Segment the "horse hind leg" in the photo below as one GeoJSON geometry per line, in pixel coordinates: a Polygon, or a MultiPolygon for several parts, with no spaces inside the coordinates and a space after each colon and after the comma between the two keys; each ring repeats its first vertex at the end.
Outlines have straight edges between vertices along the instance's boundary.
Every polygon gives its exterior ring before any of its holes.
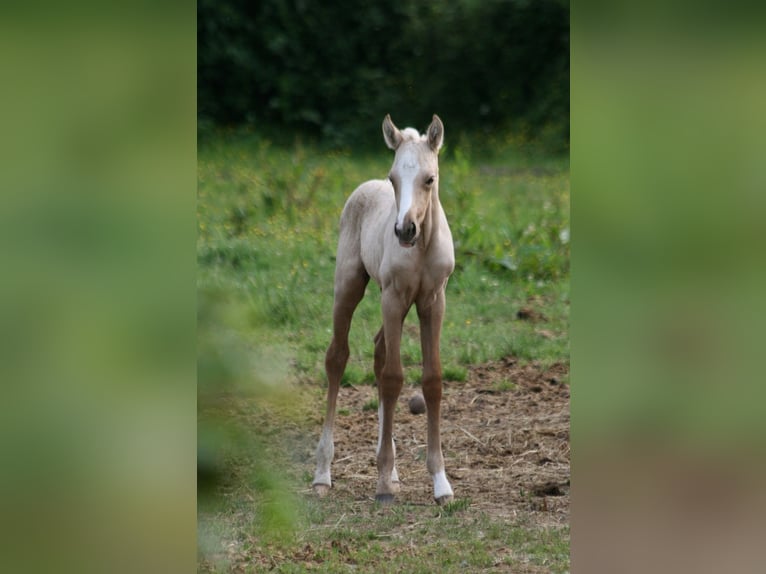
{"type": "Polygon", "coordinates": [[[369,278],[361,264],[354,268],[347,265],[336,272],[334,305],[333,310],[333,336],[325,357],[325,366],[328,383],[326,416],[316,453],[317,463],[313,483],[314,492],[321,497],[327,494],[332,484],[330,467],[334,456],[334,447],[333,430],[339,386],[349,357],[348,335],[353,314],[364,294],[369,278]]]}

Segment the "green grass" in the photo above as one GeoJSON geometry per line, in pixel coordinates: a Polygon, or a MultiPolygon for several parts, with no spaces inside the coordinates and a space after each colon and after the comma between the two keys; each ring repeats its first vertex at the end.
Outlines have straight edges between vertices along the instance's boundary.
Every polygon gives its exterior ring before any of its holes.
{"type": "Polygon", "coordinates": [[[517,385],[510,380],[505,379],[500,381],[494,385],[494,390],[498,392],[504,392],[514,390],[517,385]]]}
{"type": "MultiPolygon", "coordinates": [[[[248,512],[243,508],[229,524],[230,555],[206,560],[201,569],[205,572],[228,572],[237,564],[245,572],[274,571],[284,573],[304,572],[308,570],[328,573],[349,571],[374,573],[433,572],[438,564],[439,572],[473,572],[502,568],[506,571],[529,571],[566,572],[569,565],[569,527],[536,528],[523,519],[500,521],[479,510],[472,511],[468,500],[459,500],[443,508],[401,504],[389,508],[368,503],[305,498],[294,534],[265,542],[248,523],[248,512]]],[[[206,532],[215,524],[202,520],[202,529],[206,532]]]]}
{"type": "MultiPolygon", "coordinates": [[[[291,149],[279,148],[253,134],[236,134],[206,142],[199,150],[198,231],[199,290],[222,289],[246,302],[260,317],[259,329],[274,344],[289,347],[295,371],[312,380],[322,381],[324,353],[330,338],[333,280],[338,218],[347,196],[360,182],[387,174],[393,155],[381,144],[380,154],[359,157],[343,152],[326,152],[297,143],[291,149]]],[[[493,156],[472,157],[469,149],[449,148],[449,141],[441,160],[440,196],[455,237],[457,267],[449,283],[441,352],[444,371],[452,376],[466,372],[464,367],[511,354],[525,360],[568,361],[569,257],[569,190],[568,165],[565,159],[526,156],[511,146],[496,150],[493,156]],[[515,319],[515,311],[532,301],[547,318],[544,328],[555,336],[540,336],[539,325],[515,319]]],[[[372,282],[355,314],[351,332],[351,356],[344,384],[372,383],[373,338],[380,326],[379,290],[372,282]]],[[[408,381],[418,380],[421,351],[417,336],[404,336],[401,351],[408,381]]],[[[418,326],[415,311],[410,311],[405,325],[418,326]]]]}
{"type": "MultiPolygon", "coordinates": [[[[313,435],[320,426],[324,410],[317,407],[324,395],[324,354],[330,340],[333,281],[338,218],[347,196],[363,180],[385,176],[393,158],[382,142],[380,152],[371,156],[327,151],[299,143],[281,148],[256,134],[239,131],[204,140],[198,151],[198,234],[199,342],[198,441],[204,446],[214,485],[199,498],[200,571],[209,572],[245,571],[304,572],[308,565],[317,572],[462,572],[496,568],[558,572],[568,570],[569,528],[544,529],[525,522],[524,516],[512,520],[488,515],[462,498],[445,507],[400,504],[390,508],[334,497],[319,501],[305,494],[312,478],[304,469],[313,456],[313,435]]],[[[469,366],[510,355],[548,365],[569,360],[569,176],[567,159],[530,155],[508,142],[498,141],[490,154],[463,140],[459,146],[448,140],[440,162],[440,195],[455,238],[457,267],[449,283],[441,350],[444,379],[459,384],[467,379],[469,366]],[[516,311],[527,306],[546,317],[539,323],[517,320],[516,311]]],[[[355,314],[350,337],[351,355],[343,386],[373,384],[373,338],[380,326],[379,289],[372,284],[355,314]]],[[[412,311],[406,319],[401,351],[407,385],[419,384],[421,356],[416,316],[412,311]]],[[[498,384],[498,391],[513,389],[512,380],[498,384]]],[[[376,400],[363,407],[376,410],[376,400]]]]}
{"type": "Polygon", "coordinates": [[[362,406],[362,410],[365,411],[375,411],[377,410],[379,405],[378,400],[373,398],[368,401],[362,406]]]}

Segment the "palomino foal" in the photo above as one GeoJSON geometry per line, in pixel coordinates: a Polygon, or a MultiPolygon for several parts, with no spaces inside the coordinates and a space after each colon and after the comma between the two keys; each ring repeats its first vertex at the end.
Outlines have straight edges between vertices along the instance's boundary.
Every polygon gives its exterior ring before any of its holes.
{"type": "Polygon", "coordinates": [[[440,334],[445,307],[445,287],[454,267],[454,251],[451,233],[438,196],[438,154],[443,142],[443,124],[435,114],[425,136],[410,127],[400,131],[387,115],[383,122],[384,141],[396,154],[387,180],[366,181],[354,191],[347,201],[341,215],[334,288],[333,335],[325,360],[328,385],[326,417],[317,450],[317,466],[312,487],[319,496],[324,496],[332,485],[330,467],[334,454],[333,429],[339,385],[349,356],[348,336],[353,313],[363,296],[370,276],[380,285],[383,325],[375,337],[374,368],[379,394],[379,429],[377,453],[378,480],[375,500],[385,503],[391,503],[399,487],[392,434],[395,406],[403,385],[403,372],[400,357],[400,344],[405,317],[414,302],[419,316],[423,363],[422,388],[427,407],[427,468],[433,480],[435,501],[440,504],[452,501],[453,492],[445,473],[439,430],[442,378],[439,351],[440,334]]]}

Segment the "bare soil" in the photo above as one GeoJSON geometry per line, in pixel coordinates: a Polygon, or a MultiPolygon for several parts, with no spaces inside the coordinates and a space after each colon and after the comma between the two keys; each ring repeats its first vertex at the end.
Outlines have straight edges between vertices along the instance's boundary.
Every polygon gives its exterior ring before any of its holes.
{"type": "MultiPolygon", "coordinates": [[[[567,383],[568,365],[558,363],[546,369],[535,363],[522,364],[512,356],[501,360],[470,368],[466,382],[445,381],[442,406],[442,438],[447,474],[452,484],[456,499],[469,499],[472,506],[496,517],[532,516],[539,525],[565,525],[569,518],[570,464],[569,423],[570,390],[567,383]]],[[[374,385],[341,388],[338,407],[342,409],[336,423],[333,471],[334,487],[330,496],[358,499],[373,498],[377,477],[375,462],[375,447],[377,443],[377,411],[362,408],[378,395],[374,385]]],[[[402,485],[398,500],[410,504],[433,504],[431,480],[425,467],[426,415],[411,415],[407,401],[420,389],[406,384],[397,409],[394,437],[397,449],[397,468],[402,485]]]]}
{"type": "MultiPolygon", "coordinates": [[[[559,363],[546,368],[536,363],[522,363],[512,356],[468,369],[466,382],[445,381],[442,405],[442,438],[447,472],[455,492],[455,502],[469,501],[471,517],[480,511],[494,521],[520,523],[528,527],[545,529],[568,525],[570,502],[569,390],[567,364],[559,363]]],[[[377,475],[375,456],[378,423],[376,409],[369,409],[369,403],[377,397],[377,390],[372,384],[340,388],[335,434],[335,455],[333,465],[333,487],[327,497],[357,512],[386,513],[385,507],[375,510],[373,504],[377,475]]],[[[351,543],[335,538],[324,541],[308,540],[296,549],[276,549],[261,543],[257,535],[238,526],[252,522],[252,507],[248,503],[225,514],[238,534],[224,540],[208,556],[201,558],[200,572],[224,571],[237,572],[268,570],[286,562],[304,564],[307,569],[322,564],[327,558],[326,552],[341,544],[353,565],[351,543]]],[[[395,439],[397,450],[397,467],[402,486],[396,503],[411,506],[436,507],[432,497],[432,483],[425,466],[426,414],[411,414],[407,403],[420,386],[406,385],[400,398],[395,420],[395,439]]],[[[314,392],[314,399],[302,405],[307,411],[302,423],[290,423],[278,416],[271,422],[260,408],[253,412],[251,402],[235,402],[249,427],[275,430],[292,445],[292,468],[303,477],[300,494],[313,500],[314,494],[306,482],[313,474],[315,461],[314,450],[324,414],[324,404],[314,392]]],[[[547,568],[529,563],[511,547],[495,550],[493,571],[548,572],[547,568]]],[[[389,556],[410,553],[412,519],[408,518],[401,531],[386,533],[393,540],[410,539],[410,544],[392,544],[385,547],[389,556]]],[[[222,487],[224,496],[241,497],[236,480],[230,488],[222,487]]],[[[320,530],[342,521],[346,514],[314,527],[320,530]]]]}

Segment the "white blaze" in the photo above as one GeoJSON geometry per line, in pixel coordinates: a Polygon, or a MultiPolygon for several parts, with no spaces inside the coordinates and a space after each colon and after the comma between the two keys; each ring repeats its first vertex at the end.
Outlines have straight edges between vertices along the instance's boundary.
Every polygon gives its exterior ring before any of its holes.
{"type": "Polygon", "coordinates": [[[397,225],[401,228],[404,222],[405,217],[412,205],[413,193],[412,185],[411,181],[408,186],[402,182],[402,188],[400,194],[400,206],[397,219],[397,225]]]}
{"type": "Polygon", "coordinates": [[[411,150],[404,149],[402,153],[401,161],[397,167],[400,183],[400,195],[399,208],[397,220],[397,226],[401,227],[404,221],[405,216],[412,206],[414,191],[414,182],[419,172],[419,167],[417,161],[417,155],[411,150]]]}

